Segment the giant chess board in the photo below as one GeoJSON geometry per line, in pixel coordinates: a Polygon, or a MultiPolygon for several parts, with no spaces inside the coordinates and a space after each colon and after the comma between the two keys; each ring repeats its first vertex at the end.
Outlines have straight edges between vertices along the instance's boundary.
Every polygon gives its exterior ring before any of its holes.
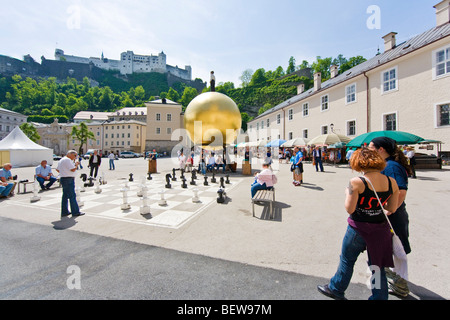
{"type": "MultiPolygon", "coordinates": [[[[81,179],[76,178],[76,185],[80,210],[88,216],[125,221],[135,223],[168,228],[178,228],[214,203],[217,203],[218,192],[220,185],[219,181],[220,175],[216,176],[217,183],[211,183],[211,176],[208,176],[208,186],[204,186],[204,177],[199,174],[194,186],[190,184],[190,180],[186,181],[187,187],[182,189],[182,182],[178,174],[177,181],[170,181],[171,188],[166,188],[165,175],[161,174],[152,175],[152,180],[147,180],[143,177],[136,177],[130,182],[127,178],[107,180],[105,184],[98,185],[97,183],[91,187],[84,187],[84,191],[80,192],[84,184],[81,179]],[[146,208],[150,213],[141,214],[144,204],[143,197],[138,195],[144,181],[147,188],[146,208]],[[123,190],[126,185],[128,189],[125,202],[123,190]],[[192,202],[196,192],[198,198],[198,202],[192,202]],[[162,195],[167,204],[161,206],[162,195]],[[123,209],[124,202],[129,204],[129,208],[123,209]]],[[[24,197],[19,201],[28,207],[33,206],[45,208],[60,208],[61,202],[62,188],[38,193],[40,200],[31,202],[32,194],[28,193],[29,198],[24,197]]],[[[240,183],[243,179],[231,177],[228,184],[224,184],[224,189],[227,193],[240,183]]]]}

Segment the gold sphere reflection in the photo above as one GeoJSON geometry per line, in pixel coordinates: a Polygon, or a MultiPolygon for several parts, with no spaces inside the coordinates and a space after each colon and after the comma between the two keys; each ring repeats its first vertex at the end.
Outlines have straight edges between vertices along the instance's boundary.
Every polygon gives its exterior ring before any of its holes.
{"type": "Polygon", "coordinates": [[[241,127],[241,114],[235,102],[230,98],[222,93],[214,92],[205,92],[193,99],[185,110],[184,119],[184,124],[190,138],[194,145],[199,145],[205,149],[214,150],[221,149],[225,146],[234,142],[241,127]]]}

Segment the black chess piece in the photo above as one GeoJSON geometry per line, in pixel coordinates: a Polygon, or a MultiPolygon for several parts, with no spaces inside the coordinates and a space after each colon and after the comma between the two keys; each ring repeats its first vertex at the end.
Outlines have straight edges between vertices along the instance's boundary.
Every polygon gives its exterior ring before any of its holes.
{"type": "Polygon", "coordinates": [[[217,203],[224,203],[225,199],[225,191],[221,188],[220,188],[217,193],[218,193],[217,203]]]}
{"type": "Polygon", "coordinates": [[[193,174],[191,174],[191,178],[190,185],[196,185],[195,179],[195,175],[193,174]]]}
{"type": "Polygon", "coordinates": [[[208,177],[206,176],[204,176],[204,184],[203,182],[204,186],[208,186],[208,177]]]}
{"type": "Polygon", "coordinates": [[[197,169],[193,169],[192,171],[192,175],[193,175],[195,180],[197,180],[197,169]]]}
{"type": "Polygon", "coordinates": [[[229,176],[227,173],[225,183],[228,184],[230,184],[229,176]]]}
{"type": "Polygon", "coordinates": [[[151,173],[152,172],[148,172],[148,175],[147,180],[152,180],[151,173]]]}
{"type": "Polygon", "coordinates": [[[129,179],[130,183],[131,182],[135,181],[133,179],[133,175],[131,172],[129,175],[130,178],[129,179]]]}
{"type": "Polygon", "coordinates": [[[220,177],[220,188],[225,188],[224,183],[224,177],[220,177]]]}
{"type": "Polygon", "coordinates": [[[180,177],[183,181],[184,178],[184,176],[185,170],[183,169],[181,169],[181,173],[180,177]]]}
{"type": "Polygon", "coordinates": [[[81,178],[83,182],[86,182],[87,178],[87,174],[84,173],[80,175],[80,179],[81,178]]]}
{"type": "Polygon", "coordinates": [[[215,173],[213,169],[213,171],[211,181],[212,183],[216,183],[215,173]]]}
{"type": "Polygon", "coordinates": [[[171,186],[170,182],[171,176],[170,174],[166,174],[166,183],[165,188],[169,188],[170,190],[171,186]]]}
{"type": "Polygon", "coordinates": [[[94,186],[93,180],[95,179],[92,177],[90,177],[88,178],[89,182],[84,184],[84,187],[90,187],[94,186]]]}
{"type": "Polygon", "coordinates": [[[187,188],[186,180],[184,176],[182,179],[182,183],[181,187],[183,188],[187,188]]]}
{"type": "Polygon", "coordinates": [[[175,173],[176,169],[174,167],[172,171],[173,172],[172,177],[172,181],[177,181],[177,179],[175,173]]]}

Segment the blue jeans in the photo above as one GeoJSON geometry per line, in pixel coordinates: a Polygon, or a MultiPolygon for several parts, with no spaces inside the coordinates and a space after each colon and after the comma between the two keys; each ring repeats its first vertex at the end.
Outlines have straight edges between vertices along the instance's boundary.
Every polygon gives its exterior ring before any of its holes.
{"type": "Polygon", "coordinates": [[[69,215],[70,214],[75,215],[79,214],[79,207],[76,199],[75,186],[75,182],[74,178],[66,177],[65,177],[60,178],[60,179],[63,192],[62,196],[61,209],[61,216],[69,215]],[[71,214],[68,210],[68,202],[69,200],[71,210],[71,214]]]}
{"type": "Polygon", "coordinates": [[[320,167],[320,171],[324,172],[322,171],[324,171],[322,159],[320,158],[314,158],[315,162],[316,171],[319,171],[319,167],[320,167]]]}
{"type": "MultiPolygon", "coordinates": [[[[355,229],[349,226],[343,240],[340,261],[337,271],[330,281],[329,286],[333,293],[340,297],[344,297],[345,291],[348,287],[352,276],[355,263],[360,253],[362,253],[366,248],[366,244],[364,240],[355,229]]],[[[368,299],[373,300],[388,300],[388,290],[386,274],[383,267],[379,268],[380,273],[379,282],[379,288],[374,287],[372,290],[372,296],[368,299]]],[[[369,266],[370,264],[370,257],[369,259],[369,266]]]]}
{"type": "Polygon", "coordinates": [[[253,198],[259,189],[260,190],[269,190],[273,188],[271,187],[267,187],[265,183],[263,184],[261,184],[255,181],[255,182],[252,183],[251,188],[251,197],[253,198]]]}
{"type": "Polygon", "coordinates": [[[114,159],[109,159],[109,165],[110,169],[109,167],[110,170],[115,170],[114,159]]]}
{"type": "Polygon", "coordinates": [[[201,172],[204,176],[206,173],[206,166],[204,162],[200,162],[199,166],[199,170],[201,170],[201,172]]]}
{"type": "Polygon", "coordinates": [[[9,182],[7,186],[0,186],[0,195],[4,196],[8,196],[11,191],[12,187],[13,189],[14,184],[9,182]]]}
{"type": "Polygon", "coordinates": [[[41,189],[49,188],[58,180],[55,177],[51,176],[49,180],[49,183],[45,186],[44,184],[46,180],[45,179],[40,177],[36,177],[36,180],[39,182],[41,189]]]}

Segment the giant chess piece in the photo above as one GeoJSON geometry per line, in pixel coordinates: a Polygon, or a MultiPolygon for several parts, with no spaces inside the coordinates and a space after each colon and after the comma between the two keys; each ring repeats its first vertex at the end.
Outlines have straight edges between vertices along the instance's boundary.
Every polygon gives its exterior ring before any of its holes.
{"type": "Polygon", "coordinates": [[[147,180],[152,180],[151,173],[152,172],[148,172],[148,175],[147,180]]]}
{"type": "Polygon", "coordinates": [[[78,187],[75,189],[76,195],[76,197],[77,203],[79,207],[83,207],[84,206],[84,202],[81,200],[81,196],[80,193],[81,189],[82,188],[78,187]]]}
{"type": "Polygon", "coordinates": [[[218,194],[217,203],[224,203],[226,194],[224,189],[220,188],[219,189],[217,192],[218,194]]]}
{"type": "Polygon", "coordinates": [[[224,177],[220,177],[220,188],[224,188],[223,189],[225,188],[224,183],[224,177]]]}
{"type": "Polygon", "coordinates": [[[80,177],[83,182],[81,185],[80,190],[80,192],[85,192],[85,188],[84,185],[87,179],[87,175],[84,173],[80,175],[80,177]]]}
{"type": "Polygon", "coordinates": [[[133,175],[131,172],[129,175],[129,181],[131,182],[135,181],[133,179],[133,175]]]}
{"type": "Polygon", "coordinates": [[[211,181],[211,183],[216,183],[216,181],[214,169],[213,169],[211,181]]]}
{"type": "Polygon", "coordinates": [[[191,174],[192,174],[195,180],[199,179],[197,177],[197,171],[198,173],[197,169],[193,169],[191,174]]]}
{"type": "Polygon", "coordinates": [[[184,175],[185,171],[184,169],[181,169],[181,174],[180,177],[182,181],[184,179],[184,175]]]}
{"type": "Polygon", "coordinates": [[[208,186],[208,178],[205,174],[204,179],[204,184],[203,182],[204,186],[208,186]]]}
{"type": "Polygon", "coordinates": [[[101,183],[99,183],[103,185],[107,184],[106,177],[105,178],[105,174],[103,171],[100,179],[101,183]]]}
{"type": "MultiPolygon", "coordinates": [[[[140,214],[142,215],[146,215],[150,214],[150,207],[148,204],[147,189],[148,189],[146,185],[144,184],[141,185],[142,189],[142,205],[140,208],[140,214]]],[[[144,178],[144,183],[145,181],[145,176],[144,178]]]]}
{"type": "Polygon", "coordinates": [[[100,187],[100,182],[98,181],[94,184],[96,184],[96,188],[95,188],[94,192],[98,194],[102,192],[102,189],[100,187]]]}
{"type": "Polygon", "coordinates": [[[129,188],[127,184],[125,184],[125,186],[121,189],[120,190],[123,194],[123,202],[121,206],[121,208],[122,210],[126,210],[130,209],[130,204],[128,202],[127,192],[129,191],[129,188]]]}
{"type": "Polygon", "coordinates": [[[170,189],[171,187],[170,181],[171,177],[171,176],[170,174],[166,174],[166,183],[165,188],[166,188],[170,189]]]}
{"type": "Polygon", "coordinates": [[[230,184],[229,177],[229,176],[227,173],[225,183],[228,184],[230,184]]]}
{"type": "Polygon", "coordinates": [[[31,202],[35,202],[40,200],[41,198],[38,194],[39,191],[38,190],[39,186],[38,188],[38,182],[36,179],[33,184],[33,195],[30,200],[31,202]]]}
{"type": "Polygon", "coordinates": [[[162,196],[161,197],[158,203],[161,206],[166,206],[167,204],[167,202],[164,197],[165,190],[163,189],[158,193],[162,196]]]}
{"type": "Polygon", "coordinates": [[[184,176],[182,178],[182,183],[181,187],[183,188],[187,188],[186,180],[184,176]]]}
{"type": "Polygon", "coordinates": [[[88,179],[89,181],[88,183],[84,183],[84,187],[93,187],[94,185],[94,181],[93,183],[94,178],[93,177],[89,177],[88,179]]]}
{"type": "Polygon", "coordinates": [[[196,185],[195,179],[195,175],[193,171],[191,174],[191,178],[190,185],[196,185]]]}
{"type": "Polygon", "coordinates": [[[192,199],[193,204],[194,203],[196,203],[200,202],[200,200],[198,196],[198,188],[194,188],[193,191],[194,195],[192,199]]]}
{"type": "Polygon", "coordinates": [[[172,170],[173,174],[172,175],[172,181],[177,181],[177,179],[175,173],[176,169],[174,167],[172,170]]]}
{"type": "Polygon", "coordinates": [[[146,179],[144,175],[141,179],[141,183],[139,187],[140,187],[137,193],[138,198],[139,197],[142,197],[144,194],[144,188],[148,188],[146,186],[146,179]]]}

